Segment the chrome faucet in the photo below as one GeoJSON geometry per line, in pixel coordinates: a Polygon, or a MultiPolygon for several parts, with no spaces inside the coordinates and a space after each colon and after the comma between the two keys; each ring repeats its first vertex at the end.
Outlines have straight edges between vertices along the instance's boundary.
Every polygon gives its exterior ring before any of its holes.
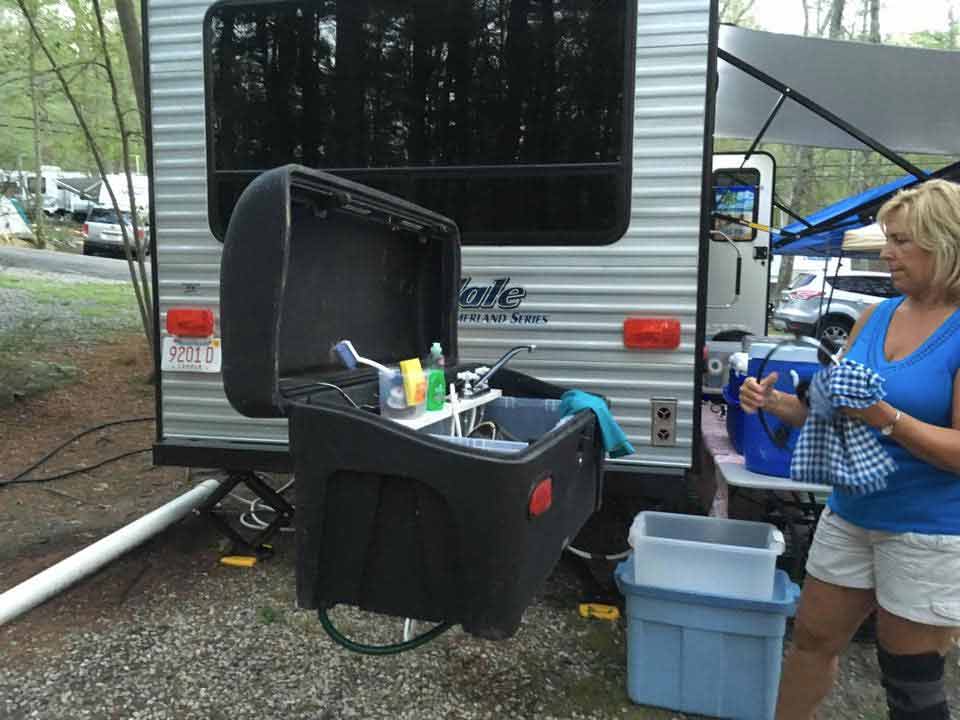
{"type": "Polygon", "coordinates": [[[472,391],[474,393],[485,392],[488,388],[488,383],[491,377],[514,356],[523,350],[527,350],[528,352],[532,352],[536,349],[536,345],[532,344],[528,345],[522,345],[514,347],[509,350],[499,359],[495,363],[473,386],[472,391]]]}

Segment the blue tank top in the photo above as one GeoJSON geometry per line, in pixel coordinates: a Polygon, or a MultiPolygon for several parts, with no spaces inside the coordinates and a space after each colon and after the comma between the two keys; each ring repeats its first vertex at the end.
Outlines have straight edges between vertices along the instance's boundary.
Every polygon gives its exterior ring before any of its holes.
{"type": "MultiPolygon", "coordinates": [[[[960,365],[960,310],[956,311],[918,348],[905,358],[891,362],[886,360],[883,349],[890,320],[904,298],[899,297],[880,302],[845,356],[872,368],[885,379],[886,402],[919,420],[944,427],[952,427],[952,405],[954,378],[960,365]]],[[[832,494],[828,505],[840,517],[863,528],[886,531],[960,535],[960,475],[935,467],[913,456],[894,440],[884,437],[877,432],[878,440],[898,465],[898,469],[887,478],[889,486],[884,490],[860,496],[832,494]]]]}

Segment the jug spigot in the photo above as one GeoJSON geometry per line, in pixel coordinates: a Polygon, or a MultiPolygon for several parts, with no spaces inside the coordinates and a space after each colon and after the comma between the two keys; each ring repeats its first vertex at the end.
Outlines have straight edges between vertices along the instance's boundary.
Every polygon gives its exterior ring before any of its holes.
{"type": "Polygon", "coordinates": [[[536,349],[536,345],[531,344],[527,345],[522,345],[514,347],[509,350],[499,359],[495,363],[473,386],[472,391],[475,394],[485,392],[488,388],[489,381],[493,375],[518,353],[524,350],[532,352],[536,349]]]}

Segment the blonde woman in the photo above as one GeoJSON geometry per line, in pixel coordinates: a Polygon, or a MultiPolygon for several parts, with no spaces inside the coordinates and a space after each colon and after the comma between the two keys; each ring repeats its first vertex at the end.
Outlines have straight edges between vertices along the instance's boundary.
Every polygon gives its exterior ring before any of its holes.
{"type": "MultiPolygon", "coordinates": [[[[888,263],[894,285],[903,295],[883,302],[865,311],[853,329],[845,356],[871,368],[885,379],[886,398],[862,411],[846,410],[875,429],[880,442],[898,466],[883,490],[862,495],[832,494],[817,526],[808,561],[806,578],[781,683],[776,716],[779,720],[808,720],[829,691],[837,674],[839,656],[868,614],[877,610],[877,652],[891,720],[937,720],[950,717],[943,681],[945,655],[960,625],[960,311],[960,185],[933,179],[913,189],[900,192],[881,208],[877,217],[887,237],[880,257],[888,263]]],[[[774,375],[758,381],[749,378],[742,386],[740,400],[747,413],[761,408],[796,426],[804,423],[808,408],[796,397],[773,389],[774,375]]]]}

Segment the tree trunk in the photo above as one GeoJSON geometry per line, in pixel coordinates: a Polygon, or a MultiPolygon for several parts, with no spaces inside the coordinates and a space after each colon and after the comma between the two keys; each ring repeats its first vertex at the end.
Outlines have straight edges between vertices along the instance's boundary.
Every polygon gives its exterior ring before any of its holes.
{"type": "Polygon", "coordinates": [[[115,0],[115,5],[127,55],[134,92],[141,121],[140,125],[145,137],[145,100],[143,62],[140,25],[131,0],[115,0]]]}
{"type": "Polygon", "coordinates": [[[520,143],[523,121],[523,102],[527,95],[529,75],[530,51],[527,22],[529,7],[529,0],[516,0],[510,7],[505,51],[506,81],[507,87],[504,101],[502,117],[505,121],[499,133],[499,142],[500,162],[509,163],[519,161],[521,152],[520,143]]]}
{"type": "Polygon", "coordinates": [[[124,249],[147,340],[148,347],[153,350],[153,302],[150,280],[147,275],[144,262],[144,245],[139,236],[140,225],[135,193],[131,175],[129,139],[123,112],[119,102],[117,82],[106,41],[106,33],[99,0],[92,0],[93,9],[95,14],[105,69],[111,92],[111,97],[121,139],[123,165],[127,183],[132,229],[132,238],[128,227],[122,220],[122,214],[115,194],[106,176],[103,180],[120,223],[124,249]]]}
{"type": "MultiPolygon", "coordinates": [[[[34,157],[33,218],[34,228],[34,243],[37,248],[43,249],[47,245],[44,234],[43,193],[43,179],[41,173],[42,158],[41,153],[41,141],[39,115],[38,83],[36,61],[36,40],[31,33],[28,54],[28,61],[30,81],[30,93],[32,110],[34,157]]],[[[36,12],[36,4],[33,11],[36,12]]]]}
{"type": "MultiPolygon", "coordinates": [[[[119,218],[121,214],[115,194],[107,181],[107,170],[103,155],[85,115],[62,69],[57,63],[46,44],[35,22],[34,15],[28,8],[25,0],[16,0],[17,5],[30,27],[31,34],[57,78],[67,100],[71,106],[96,163],[98,171],[105,184],[110,195],[113,207],[119,218]]],[[[153,345],[152,322],[152,306],[149,294],[150,290],[149,281],[144,279],[142,286],[131,260],[129,236],[127,225],[121,221],[120,225],[124,240],[124,249],[127,256],[133,286],[149,348],[153,345]]],[[[116,86],[110,64],[108,54],[104,58],[121,132],[121,138],[126,139],[126,134],[123,128],[122,114],[116,103],[116,86]]],[[[105,51],[105,40],[102,19],[100,15],[98,1],[94,0],[93,5],[97,15],[99,40],[105,51]]],[[[128,177],[128,187],[132,203],[135,196],[129,178],[129,151],[128,146],[125,141],[123,146],[128,177]]],[[[142,254],[139,260],[141,276],[145,278],[142,254]]],[[[136,214],[132,220],[136,223],[136,214]]]]}
{"type": "Polygon", "coordinates": [[[336,102],[333,118],[331,141],[331,160],[335,166],[348,167],[362,167],[366,162],[367,153],[366,138],[367,131],[363,108],[365,79],[363,73],[363,59],[366,48],[366,33],[364,27],[369,14],[368,3],[364,0],[354,0],[351,3],[337,3],[337,36],[336,41],[334,87],[336,102]]]}
{"type": "Polygon", "coordinates": [[[880,12],[880,0],[870,0],[870,25],[869,42],[879,44],[882,42],[880,31],[880,24],[879,20],[880,12]]]}
{"type": "Polygon", "coordinates": [[[829,37],[833,39],[843,39],[845,32],[843,22],[843,16],[845,0],[833,0],[830,12],[829,37]]]}
{"type": "MultiPolygon", "coordinates": [[[[807,215],[813,208],[813,189],[816,181],[815,160],[815,148],[807,146],[798,148],[795,163],[797,169],[788,205],[793,211],[802,216],[807,215]]],[[[775,292],[775,297],[779,297],[780,291],[788,286],[792,279],[793,269],[793,255],[784,255],[782,259],[775,292]]]]}

